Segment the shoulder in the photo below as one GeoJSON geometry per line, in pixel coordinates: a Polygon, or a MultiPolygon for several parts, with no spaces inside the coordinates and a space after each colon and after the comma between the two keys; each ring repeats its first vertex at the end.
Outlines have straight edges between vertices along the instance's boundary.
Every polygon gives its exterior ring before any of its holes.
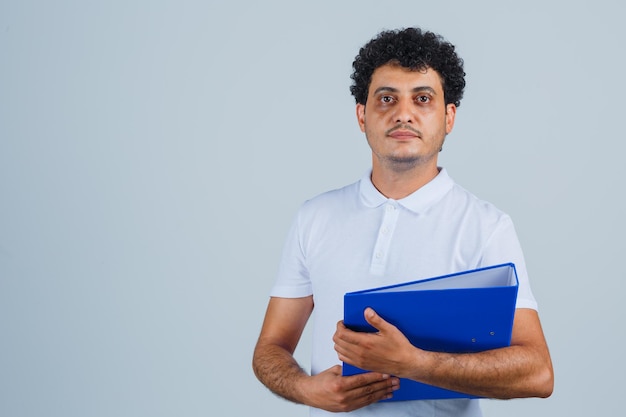
{"type": "Polygon", "coordinates": [[[474,194],[455,182],[447,198],[447,204],[454,210],[459,212],[475,221],[497,224],[502,222],[507,223],[511,221],[509,215],[492,203],[478,197],[474,194]]]}
{"type": "Polygon", "coordinates": [[[327,191],[317,195],[305,201],[301,206],[299,212],[301,216],[308,216],[321,213],[319,212],[335,212],[339,210],[345,209],[358,200],[359,190],[359,181],[356,182],[343,187],[327,191]]]}

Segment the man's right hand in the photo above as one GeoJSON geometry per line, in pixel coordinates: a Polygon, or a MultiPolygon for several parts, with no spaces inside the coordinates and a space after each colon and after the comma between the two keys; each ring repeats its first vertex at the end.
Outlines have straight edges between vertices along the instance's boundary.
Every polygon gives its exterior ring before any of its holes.
{"type": "Polygon", "coordinates": [[[308,402],[311,406],[333,412],[349,412],[363,407],[384,399],[391,398],[393,392],[399,388],[399,379],[388,375],[374,372],[348,376],[342,376],[340,365],[336,365],[316,375],[303,379],[301,387],[304,395],[308,398],[308,402]]]}
{"type": "Polygon", "coordinates": [[[260,381],[276,394],[288,400],[333,412],[345,412],[355,410],[390,397],[395,390],[399,388],[399,379],[385,374],[371,372],[344,377],[341,373],[341,365],[336,365],[314,376],[309,376],[299,365],[292,355],[314,306],[312,295],[301,298],[287,298],[271,297],[263,325],[253,356],[253,369],[260,381]]]}

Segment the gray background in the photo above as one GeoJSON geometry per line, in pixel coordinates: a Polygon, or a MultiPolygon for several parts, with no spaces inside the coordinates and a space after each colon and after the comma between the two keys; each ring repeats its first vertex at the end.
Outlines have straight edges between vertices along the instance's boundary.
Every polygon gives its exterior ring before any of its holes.
{"type": "MultiPolygon", "coordinates": [[[[456,45],[466,64],[468,88],[440,161],[459,183],[512,215],[522,242],[556,370],[556,390],[549,400],[484,401],[487,416],[619,415],[625,374],[623,281],[624,187],[623,78],[625,74],[623,8],[618,1],[446,1],[219,2],[193,1],[0,1],[0,416],[306,416],[307,410],[272,396],[252,375],[250,362],[285,234],[297,207],[307,198],[358,179],[370,164],[369,150],[354,118],[354,103],[348,91],[351,63],[360,46],[382,29],[418,25],[440,33],[456,45]]],[[[308,331],[297,355],[306,367],[310,341],[308,331]]]]}

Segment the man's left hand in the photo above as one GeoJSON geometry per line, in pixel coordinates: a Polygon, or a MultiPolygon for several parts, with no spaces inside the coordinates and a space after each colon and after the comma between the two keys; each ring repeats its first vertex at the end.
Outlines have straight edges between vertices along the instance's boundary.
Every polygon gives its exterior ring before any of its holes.
{"type": "Polygon", "coordinates": [[[398,328],[383,319],[371,307],[364,310],[364,316],[367,322],[378,331],[371,333],[353,331],[347,328],[342,321],[337,323],[337,329],[333,337],[336,351],[340,360],[365,370],[385,373],[401,377],[415,360],[419,350],[413,346],[398,328]]]}

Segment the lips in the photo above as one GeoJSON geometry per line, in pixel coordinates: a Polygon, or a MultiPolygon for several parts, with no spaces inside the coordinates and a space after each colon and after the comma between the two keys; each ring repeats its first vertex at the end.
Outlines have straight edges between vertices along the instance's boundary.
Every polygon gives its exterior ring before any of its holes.
{"type": "Polygon", "coordinates": [[[395,139],[408,139],[419,138],[418,134],[412,131],[408,130],[400,129],[402,130],[396,130],[392,132],[389,133],[389,136],[395,139]]]}

